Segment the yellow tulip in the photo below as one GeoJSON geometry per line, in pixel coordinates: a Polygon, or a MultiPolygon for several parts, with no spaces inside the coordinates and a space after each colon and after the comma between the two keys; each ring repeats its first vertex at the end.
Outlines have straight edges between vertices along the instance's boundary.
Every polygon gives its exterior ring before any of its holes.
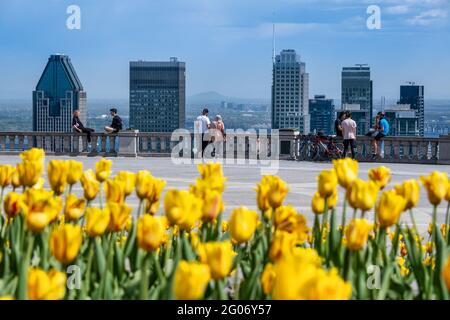
{"type": "Polygon", "coordinates": [[[83,173],[83,163],[78,161],[72,160],[68,160],[67,163],[68,165],[67,182],[70,185],[76,184],[80,179],[83,173]]]}
{"type": "Polygon", "coordinates": [[[73,194],[69,194],[66,198],[65,206],[64,208],[64,212],[65,220],[70,221],[76,221],[81,218],[81,217],[84,213],[85,207],[86,207],[86,203],[85,199],[81,198],[77,198],[77,196],[73,194]]]}
{"type": "Polygon", "coordinates": [[[364,181],[358,178],[347,190],[346,196],[349,203],[352,208],[357,209],[364,211],[371,210],[369,209],[373,208],[376,202],[379,189],[377,184],[372,181],[364,181]]]}
{"type": "Polygon", "coordinates": [[[343,188],[347,189],[358,177],[358,169],[359,165],[357,161],[350,158],[345,158],[343,159],[333,160],[333,164],[338,178],[338,182],[343,188]]]}
{"type": "Polygon", "coordinates": [[[77,256],[79,252],[81,246],[82,240],[82,231],[79,225],[68,224],[64,224],[64,225],[56,228],[53,231],[50,238],[50,250],[54,257],[61,263],[66,265],[72,262],[77,256]]]}
{"type": "Polygon", "coordinates": [[[269,295],[272,291],[275,279],[276,279],[276,275],[273,264],[272,263],[268,263],[265,267],[261,277],[261,283],[263,291],[265,295],[269,295]]]}
{"type": "Polygon", "coordinates": [[[202,215],[202,201],[194,195],[184,190],[178,190],[170,189],[166,194],[164,201],[165,213],[168,220],[171,225],[178,225],[182,230],[191,231],[195,226],[201,217],[202,215]]]}
{"type": "Polygon", "coordinates": [[[443,267],[442,274],[442,278],[443,278],[448,291],[450,291],[450,255],[447,259],[445,266],[443,267]]]}
{"type": "Polygon", "coordinates": [[[295,248],[293,254],[283,256],[273,264],[273,272],[272,299],[285,299],[289,300],[296,299],[308,299],[312,300],[323,299],[349,299],[351,292],[351,285],[343,281],[337,274],[337,270],[326,271],[321,268],[321,258],[314,249],[295,248]]]}
{"type": "Polygon", "coordinates": [[[8,218],[11,219],[17,216],[24,208],[23,196],[24,195],[13,192],[9,192],[6,196],[3,204],[5,212],[8,218]]]}
{"type": "Polygon", "coordinates": [[[9,165],[1,165],[0,168],[0,187],[4,188],[8,186],[12,183],[12,177],[15,170],[15,169],[13,166],[9,165]]]}
{"type": "Polygon", "coordinates": [[[221,224],[222,233],[228,232],[229,230],[229,222],[225,220],[223,220],[221,224]]]}
{"type": "Polygon", "coordinates": [[[156,217],[146,214],[138,218],[137,227],[137,238],[138,246],[142,249],[149,252],[156,251],[164,242],[166,237],[166,233],[165,222],[163,217],[156,217]]]}
{"type": "Polygon", "coordinates": [[[178,265],[175,274],[174,288],[175,296],[177,300],[195,300],[202,299],[207,286],[211,278],[209,266],[203,263],[182,261],[178,265]]]}
{"type": "Polygon", "coordinates": [[[368,175],[370,180],[374,182],[378,185],[379,189],[383,189],[391,180],[391,174],[390,169],[384,166],[382,166],[378,168],[373,168],[369,170],[368,175]]]}
{"type": "Polygon", "coordinates": [[[86,224],[85,228],[88,235],[94,237],[103,235],[109,225],[110,221],[110,214],[108,210],[94,207],[90,207],[86,209],[86,224]]]}
{"type": "Polygon", "coordinates": [[[129,196],[133,191],[135,187],[135,182],[136,176],[134,173],[126,171],[121,171],[116,175],[115,180],[122,182],[123,190],[125,196],[129,196]]]}
{"type": "Polygon", "coordinates": [[[22,185],[21,182],[18,169],[15,167],[11,177],[11,183],[14,189],[18,188],[22,185]]]}
{"type": "Polygon", "coordinates": [[[155,214],[159,206],[159,201],[163,190],[166,184],[165,180],[155,178],[147,171],[139,171],[136,176],[135,186],[137,196],[142,200],[146,199],[149,204],[148,213],[155,214]]]}
{"type": "Polygon", "coordinates": [[[289,190],[288,186],[282,179],[277,176],[263,176],[260,183],[257,186],[256,192],[257,191],[258,206],[262,211],[266,211],[269,208],[275,209],[281,206],[289,190]]]}
{"type": "Polygon", "coordinates": [[[123,183],[121,181],[117,180],[113,179],[115,180],[107,180],[104,186],[107,202],[123,203],[125,198],[124,187],[123,183]]]}
{"type": "Polygon", "coordinates": [[[245,207],[240,207],[242,208],[237,208],[232,211],[229,223],[231,237],[235,242],[240,243],[245,243],[251,239],[256,229],[258,220],[258,215],[256,211],[250,210],[245,207]]]}
{"type": "Polygon", "coordinates": [[[98,193],[100,189],[100,184],[96,179],[94,173],[91,169],[88,169],[88,170],[84,172],[81,178],[81,182],[84,192],[84,196],[86,200],[90,201],[94,200],[98,193]]]}
{"type": "Polygon", "coordinates": [[[233,260],[235,253],[232,248],[232,245],[230,241],[224,241],[222,242],[208,242],[203,244],[199,244],[198,248],[198,252],[201,262],[208,264],[211,272],[211,277],[216,280],[224,278],[228,276],[231,271],[233,260]]]}
{"type": "Polygon", "coordinates": [[[405,210],[408,210],[416,206],[419,200],[419,194],[420,188],[419,184],[417,180],[411,179],[412,180],[407,180],[402,183],[395,186],[395,190],[397,194],[403,197],[406,201],[405,210]]]}
{"type": "Polygon", "coordinates": [[[222,200],[222,195],[220,192],[213,190],[207,190],[204,195],[203,199],[202,220],[205,221],[212,221],[217,218],[220,213],[224,211],[224,204],[222,200]]]}
{"type": "MultiPolygon", "coordinates": [[[[209,189],[222,193],[224,190],[225,185],[224,184],[227,179],[223,176],[222,167],[221,163],[209,163],[207,164],[199,164],[197,167],[200,174],[201,178],[196,180],[196,185],[199,185],[203,181],[207,185],[209,189]]],[[[192,192],[198,196],[200,196],[196,192],[192,192]]]]}
{"type": "Polygon", "coordinates": [[[282,230],[277,230],[274,234],[270,247],[269,252],[269,257],[272,261],[276,261],[283,257],[287,255],[291,255],[296,244],[297,240],[296,235],[282,230]]]}
{"type": "Polygon", "coordinates": [[[312,199],[311,204],[311,206],[313,213],[318,214],[323,214],[325,210],[325,198],[322,197],[319,192],[315,192],[312,199]]]}
{"type": "Polygon", "coordinates": [[[297,213],[296,209],[292,206],[282,206],[276,209],[274,217],[274,223],[277,230],[281,230],[296,234],[298,243],[304,243],[307,239],[309,232],[309,230],[305,216],[297,213]]]}
{"type": "Polygon", "coordinates": [[[316,283],[310,293],[308,299],[311,300],[349,300],[351,297],[352,286],[351,283],[345,281],[339,276],[336,268],[334,268],[327,272],[321,270],[318,274],[318,278],[316,283]]]}
{"type": "Polygon", "coordinates": [[[48,165],[48,178],[50,185],[52,189],[56,195],[60,195],[64,192],[67,182],[67,178],[69,167],[68,162],[61,160],[51,160],[48,165]]]}
{"type": "Polygon", "coordinates": [[[117,232],[125,230],[129,221],[131,217],[132,208],[124,203],[109,202],[106,209],[110,215],[110,221],[109,225],[108,230],[112,232],[117,232]]]}
{"type": "Polygon", "coordinates": [[[111,173],[111,171],[112,161],[104,158],[100,159],[97,163],[96,161],[95,167],[96,179],[100,182],[104,182],[108,178],[111,173]]]}
{"type": "Polygon", "coordinates": [[[26,187],[33,187],[37,183],[43,172],[44,166],[44,161],[45,155],[43,150],[34,148],[27,151],[21,153],[22,162],[17,165],[17,169],[20,181],[20,184],[26,187]]]}
{"type": "Polygon", "coordinates": [[[318,181],[318,191],[322,197],[326,198],[331,196],[336,193],[336,190],[338,182],[337,176],[335,172],[335,170],[323,170],[319,175],[317,179],[318,181]]]}
{"type": "Polygon", "coordinates": [[[386,228],[396,224],[399,220],[401,213],[405,210],[406,201],[403,197],[398,195],[394,190],[390,190],[382,193],[379,204],[376,209],[376,215],[380,226],[386,228]]]}
{"type": "Polygon", "coordinates": [[[427,191],[428,198],[430,203],[435,206],[439,205],[446,196],[449,188],[449,182],[448,175],[443,172],[434,171],[428,176],[423,176],[419,178],[427,191]]]}
{"type": "Polygon", "coordinates": [[[47,273],[41,269],[34,268],[29,270],[28,275],[28,299],[33,300],[58,300],[63,299],[65,295],[66,281],[66,275],[62,272],[60,272],[54,269],[51,270],[47,273]]]}
{"type": "Polygon", "coordinates": [[[25,206],[24,211],[26,212],[25,221],[28,229],[34,232],[40,232],[50,223],[56,220],[62,209],[62,201],[60,197],[54,197],[52,192],[48,192],[42,189],[28,189],[24,196],[24,200],[25,206]]]}
{"type": "Polygon", "coordinates": [[[369,234],[373,227],[374,226],[365,219],[353,219],[350,223],[345,232],[346,240],[346,247],[353,251],[358,251],[364,248],[368,240],[369,234]]]}

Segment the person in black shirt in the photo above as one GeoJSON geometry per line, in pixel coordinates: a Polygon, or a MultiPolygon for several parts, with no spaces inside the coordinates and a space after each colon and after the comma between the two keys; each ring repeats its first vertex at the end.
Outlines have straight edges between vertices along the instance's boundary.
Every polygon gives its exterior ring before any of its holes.
{"type": "Polygon", "coordinates": [[[87,135],[87,141],[90,145],[91,141],[91,133],[95,131],[95,130],[90,128],[86,128],[80,120],[79,118],[80,114],[80,111],[78,110],[73,111],[72,126],[75,132],[82,133],[86,133],[87,135]]]}
{"type": "Polygon", "coordinates": [[[346,113],[344,112],[340,112],[338,117],[335,121],[335,132],[337,137],[343,137],[343,132],[341,124],[344,119],[345,121],[346,115],[346,113]]]}
{"type": "Polygon", "coordinates": [[[123,127],[122,120],[118,115],[117,113],[118,113],[116,108],[113,108],[109,110],[112,117],[113,117],[111,125],[104,128],[106,133],[118,133],[122,128],[123,127]]]}

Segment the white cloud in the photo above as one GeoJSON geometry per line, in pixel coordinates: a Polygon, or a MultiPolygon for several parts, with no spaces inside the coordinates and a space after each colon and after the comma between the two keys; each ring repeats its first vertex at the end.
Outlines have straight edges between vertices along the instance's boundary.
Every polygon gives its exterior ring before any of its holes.
{"type": "Polygon", "coordinates": [[[442,19],[446,19],[448,17],[448,13],[446,10],[438,9],[433,9],[431,10],[425,11],[415,16],[408,20],[408,23],[412,25],[427,26],[429,26],[442,21],[442,19]]]}
{"type": "Polygon", "coordinates": [[[384,8],[382,11],[388,14],[395,15],[405,14],[409,12],[410,10],[409,6],[405,5],[395,5],[397,6],[392,6],[384,8]]]}

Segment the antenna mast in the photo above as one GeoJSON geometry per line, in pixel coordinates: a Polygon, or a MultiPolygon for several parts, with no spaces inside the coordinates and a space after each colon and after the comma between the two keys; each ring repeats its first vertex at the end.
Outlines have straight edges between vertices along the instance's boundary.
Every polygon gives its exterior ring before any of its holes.
{"type": "Polygon", "coordinates": [[[273,23],[273,32],[272,47],[272,63],[275,63],[275,23],[273,23]]]}

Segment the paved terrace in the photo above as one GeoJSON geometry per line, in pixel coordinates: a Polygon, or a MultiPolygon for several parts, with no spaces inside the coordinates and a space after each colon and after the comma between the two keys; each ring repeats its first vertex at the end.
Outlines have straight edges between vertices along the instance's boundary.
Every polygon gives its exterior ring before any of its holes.
{"type": "MultiPolygon", "coordinates": [[[[278,175],[288,183],[291,189],[284,203],[293,205],[308,217],[309,224],[312,225],[312,219],[313,215],[310,206],[312,196],[317,187],[316,178],[320,171],[331,168],[331,163],[320,163],[301,161],[280,161],[278,175]]],[[[119,171],[124,170],[136,172],[140,170],[150,170],[156,176],[167,180],[167,188],[174,188],[187,189],[198,175],[195,164],[173,164],[170,158],[155,158],[151,157],[139,158],[130,158],[118,157],[113,159],[113,174],[119,171]]],[[[224,165],[224,173],[228,179],[224,196],[226,207],[225,217],[228,216],[232,208],[243,205],[256,209],[256,198],[254,189],[255,185],[261,178],[261,167],[249,165],[224,165]]],[[[435,170],[450,172],[450,165],[393,164],[383,163],[392,170],[392,181],[387,188],[393,187],[393,185],[407,179],[417,178],[421,175],[426,175],[435,170]]],[[[427,201],[425,189],[421,188],[421,201],[415,211],[416,220],[421,232],[426,232],[427,225],[431,218],[431,208],[427,201]]],[[[84,163],[84,169],[94,168],[94,163],[100,159],[96,157],[85,157],[47,156],[46,161],[53,159],[75,159],[84,163]]],[[[381,164],[367,163],[360,163],[360,178],[367,178],[368,170],[381,164]]],[[[19,156],[0,156],[0,164],[13,164],[19,161],[19,156]]],[[[439,222],[443,222],[445,214],[445,204],[439,208],[438,215],[439,222]]],[[[127,200],[130,205],[136,208],[138,203],[137,199],[134,195],[127,200]]],[[[78,194],[82,194],[81,185],[77,184],[73,191],[78,194]]],[[[338,207],[342,206],[343,193],[340,189],[338,207]]],[[[403,219],[409,223],[409,214],[404,214],[403,219]]],[[[342,210],[338,209],[339,217],[342,210]]],[[[347,216],[351,215],[350,211],[347,216]]]]}

